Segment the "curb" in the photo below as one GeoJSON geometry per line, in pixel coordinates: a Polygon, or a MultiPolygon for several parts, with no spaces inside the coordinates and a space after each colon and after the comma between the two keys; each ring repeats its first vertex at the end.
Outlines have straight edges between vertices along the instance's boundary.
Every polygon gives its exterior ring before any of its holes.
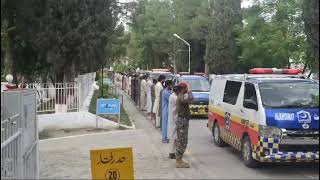
{"type": "MultiPolygon", "coordinates": [[[[130,121],[132,125],[132,126],[121,125],[120,123],[120,126],[122,126],[129,129],[136,129],[135,123],[134,122],[131,117],[132,116],[128,116],[130,121]]],[[[122,96],[126,96],[134,105],[135,103],[134,102],[129,95],[126,94],[123,90],[119,89],[117,90],[120,91],[122,96]]],[[[123,108],[127,111],[125,107],[123,105],[123,108]]]]}
{"type": "MultiPolygon", "coordinates": [[[[138,106],[136,106],[135,102],[133,100],[130,95],[126,94],[123,90],[119,89],[118,88],[119,93],[120,91],[122,96],[126,96],[133,104],[136,109],[146,120],[151,121],[152,124],[155,125],[155,123],[153,119],[152,120],[148,119],[148,115],[147,117],[146,114],[141,111],[140,110],[138,106]]],[[[135,129],[135,125],[130,116],[129,117],[129,118],[131,122],[135,129]]],[[[160,128],[155,128],[158,129],[160,128]]]]}

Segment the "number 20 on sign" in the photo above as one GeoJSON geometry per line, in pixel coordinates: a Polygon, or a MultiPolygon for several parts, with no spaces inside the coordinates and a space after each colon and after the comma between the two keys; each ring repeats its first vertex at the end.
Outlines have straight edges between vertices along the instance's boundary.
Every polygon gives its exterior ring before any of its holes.
{"type": "Polygon", "coordinates": [[[91,165],[92,179],[97,180],[111,180],[130,179],[134,179],[133,162],[132,148],[118,148],[114,149],[108,149],[92,150],[90,151],[91,165]]]}

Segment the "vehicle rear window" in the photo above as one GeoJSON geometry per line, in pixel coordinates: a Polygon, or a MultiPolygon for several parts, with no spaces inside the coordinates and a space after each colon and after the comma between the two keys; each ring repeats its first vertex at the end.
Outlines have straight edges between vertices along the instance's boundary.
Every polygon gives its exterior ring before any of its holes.
{"type": "Polygon", "coordinates": [[[188,84],[188,87],[191,91],[196,92],[209,92],[210,90],[210,85],[208,79],[202,78],[200,79],[183,79],[182,81],[188,84]]]}
{"type": "Polygon", "coordinates": [[[224,92],[224,95],[223,102],[230,104],[235,105],[237,101],[239,93],[242,83],[242,82],[231,81],[227,81],[226,84],[224,92]]]}

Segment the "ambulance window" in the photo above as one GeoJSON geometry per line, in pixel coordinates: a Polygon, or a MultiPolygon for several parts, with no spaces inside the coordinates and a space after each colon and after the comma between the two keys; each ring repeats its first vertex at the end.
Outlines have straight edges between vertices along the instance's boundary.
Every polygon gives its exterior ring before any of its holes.
{"type": "Polygon", "coordinates": [[[224,92],[224,95],[223,102],[230,104],[235,105],[237,101],[239,93],[242,83],[242,82],[231,81],[227,81],[226,84],[224,92]]]}
{"type": "Polygon", "coordinates": [[[253,84],[249,83],[245,83],[245,87],[244,98],[243,105],[245,108],[257,110],[257,99],[255,87],[253,84]]]}

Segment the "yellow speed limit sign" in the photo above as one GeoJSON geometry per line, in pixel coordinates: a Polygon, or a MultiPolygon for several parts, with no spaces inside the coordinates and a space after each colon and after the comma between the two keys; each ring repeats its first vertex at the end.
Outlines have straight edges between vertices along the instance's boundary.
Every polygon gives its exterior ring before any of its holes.
{"type": "Polygon", "coordinates": [[[132,148],[117,148],[115,149],[102,149],[92,150],[90,151],[91,165],[92,179],[107,180],[133,179],[134,179],[133,162],[132,148]]]}

